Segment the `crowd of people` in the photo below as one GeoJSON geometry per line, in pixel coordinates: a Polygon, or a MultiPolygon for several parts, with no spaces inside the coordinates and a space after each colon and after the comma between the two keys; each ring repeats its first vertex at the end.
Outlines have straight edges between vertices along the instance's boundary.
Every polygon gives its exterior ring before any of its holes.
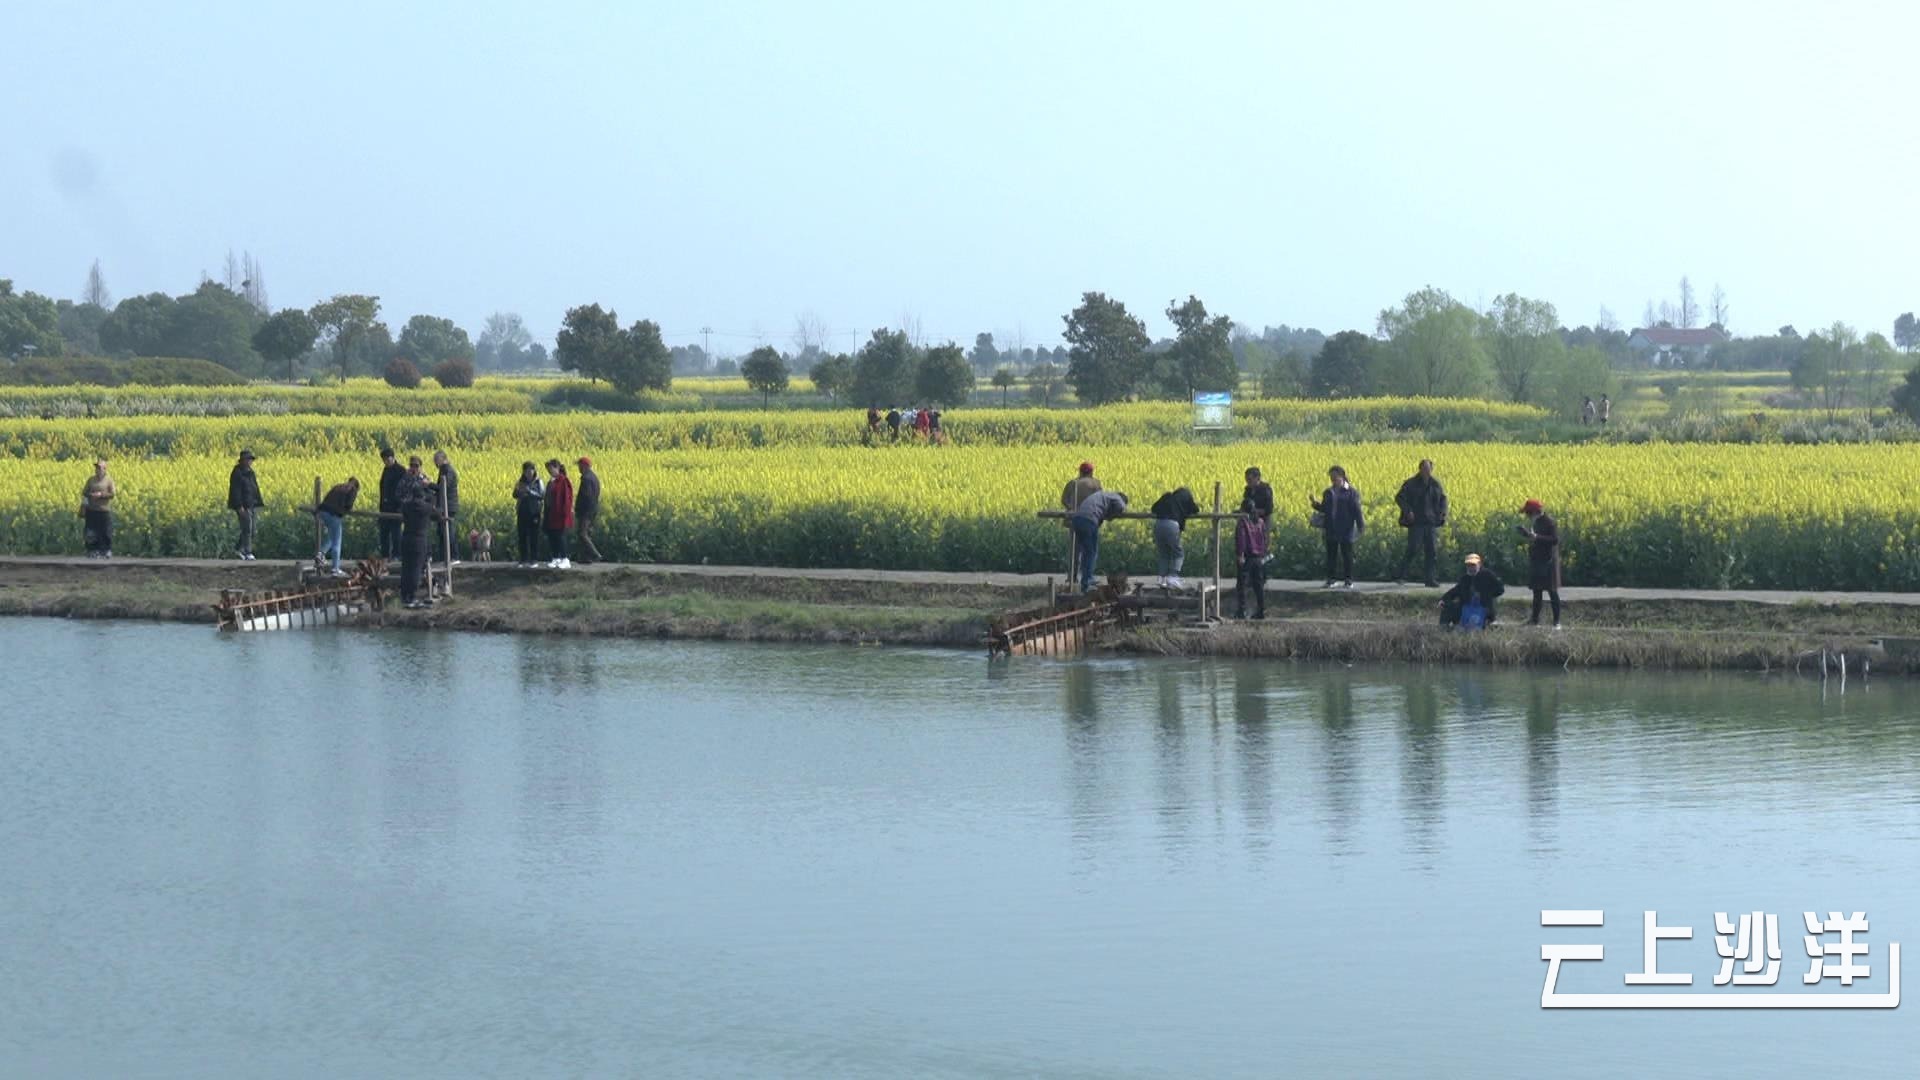
{"type": "Polygon", "coordinates": [[[876,404],[870,404],[866,412],[866,425],[862,440],[865,445],[872,445],[879,440],[883,431],[890,442],[899,442],[904,431],[909,440],[923,441],[929,445],[945,445],[946,438],[942,425],[942,412],[934,407],[909,407],[905,409],[890,407],[883,413],[876,404]]]}
{"type": "MultiPolygon", "coordinates": [[[[1267,568],[1272,559],[1273,490],[1258,467],[1248,467],[1235,516],[1235,617],[1257,619],[1265,619],[1267,568]]],[[[1327,488],[1307,494],[1308,524],[1322,535],[1326,589],[1354,588],[1354,550],[1367,525],[1362,495],[1342,466],[1329,467],[1327,488]]],[[[1401,484],[1393,500],[1406,543],[1393,577],[1402,583],[1417,556],[1421,560],[1423,585],[1437,589],[1438,532],[1446,525],[1451,507],[1432,460],[1420,460],[1415,474],[1401,484]]],[[[1073,541],[1071,575],[1084,593],[1093,590],[1103,525],[1128,513],[1129,499],[1125,493],[1105,490],[1091,462],[1081,462],[1076,476],[1065,485],[1060,500],[1073,541]]],[[[1550,603],[1553,629],[1561,629],[1559,526],[1538,499],[1527,499],[1520,510],[1519,532],[1528,542],[1528,582],[1534,597],[1529,625],[1540,625],[1543,604],[1550,603]]],[[[1478,553],[1467,555],[1461,579],[1440,598],[1441,625],[1473,629],[1492,624],[1504,584],[1478,553]]],[[[1150,509],[1160,586],[1183,588],[1184,529],[1201,511],[1189,488],[1181,487],[1160,495],[1150,509]]]]}

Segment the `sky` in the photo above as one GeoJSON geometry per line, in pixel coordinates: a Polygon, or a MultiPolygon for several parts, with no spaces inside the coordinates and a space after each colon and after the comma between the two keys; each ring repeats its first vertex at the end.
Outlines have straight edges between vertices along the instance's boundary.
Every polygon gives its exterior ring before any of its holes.
{"type": "Polygon", "coordinates": [[[660,323],[668,340],[737,354],[765,341],[791,349],[797,318],[808,314],[847,349],[874,328],[914,323],[928,343],[993,331],[1000,346],[1058,343],[1064,314],[1090,289],[1121,299],[1163,337],[1167,304],[1191,294],[1242,324],[1372,330],[1380,309],[1429,284],[1479,308],[1508,291],[1552,301],[1568,326],[1595,322],[1603,306],[1627,329],[1689,275],[1703,304],[1718,283],[1737,334],[1844,322],[1887,333],[1896,314],[1920,307],[1915,256],[1919,5],[1892,3],[1131,3],[746,2],[294,4],[5,1],[0,7],[0,276],[55,297],[77,297],[96,257],[115,296],[188,291],[235,251],[255,254],[274,306],[307,306],[337,292],[377,293],[395,330],[415,312],[449,316],[475,333],[490,311],[518,311],[548,341],[567,307],[593,302],[660,323]]]}

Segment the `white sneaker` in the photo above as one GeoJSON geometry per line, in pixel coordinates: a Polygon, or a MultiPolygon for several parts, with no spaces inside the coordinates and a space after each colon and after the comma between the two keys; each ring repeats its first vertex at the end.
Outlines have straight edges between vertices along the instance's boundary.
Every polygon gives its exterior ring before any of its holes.
{"type": "Polygon", "coordinates": [[[1182,579],[1178,575],[1167,578],[1167,583],[1172,589],[1179,590],[1184,588],[1184,584],[1182,579]]]}
{"type": "Polygon", "coordinates": [[[573,566],[570,558],[562,558],[559,562],[559,567],[563,569],[569,569],[573,566]]]}

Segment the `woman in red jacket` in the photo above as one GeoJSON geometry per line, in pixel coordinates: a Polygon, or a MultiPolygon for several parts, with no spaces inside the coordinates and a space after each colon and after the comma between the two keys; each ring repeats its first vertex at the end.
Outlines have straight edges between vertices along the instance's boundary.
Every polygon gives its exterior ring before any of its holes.
{"type": "Polygon", "coordinates": [[[571,564],[567,554],[567,536],[574,523],[573,504],[573,487],[563,463],[556,459],[549,459],[545,465],[551,479],[546,487],[543,525],[548,539],[552,559],[549,565],[554,568],[569,568],[571,564]]]}

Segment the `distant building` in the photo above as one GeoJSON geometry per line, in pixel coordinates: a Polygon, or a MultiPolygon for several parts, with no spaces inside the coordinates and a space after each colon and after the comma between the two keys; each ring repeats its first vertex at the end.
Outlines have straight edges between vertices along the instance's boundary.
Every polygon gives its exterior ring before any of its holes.
{"type": "Polygon", "coordinates": [[[1710,348],[1727,343],[1728,335],[1713,327],[1686,329],[1667,327],[1650,327],[1635,330],[1629,339],[1628,344],[1634,355],[1652,367],[1696,367],[1710,348]]]}

